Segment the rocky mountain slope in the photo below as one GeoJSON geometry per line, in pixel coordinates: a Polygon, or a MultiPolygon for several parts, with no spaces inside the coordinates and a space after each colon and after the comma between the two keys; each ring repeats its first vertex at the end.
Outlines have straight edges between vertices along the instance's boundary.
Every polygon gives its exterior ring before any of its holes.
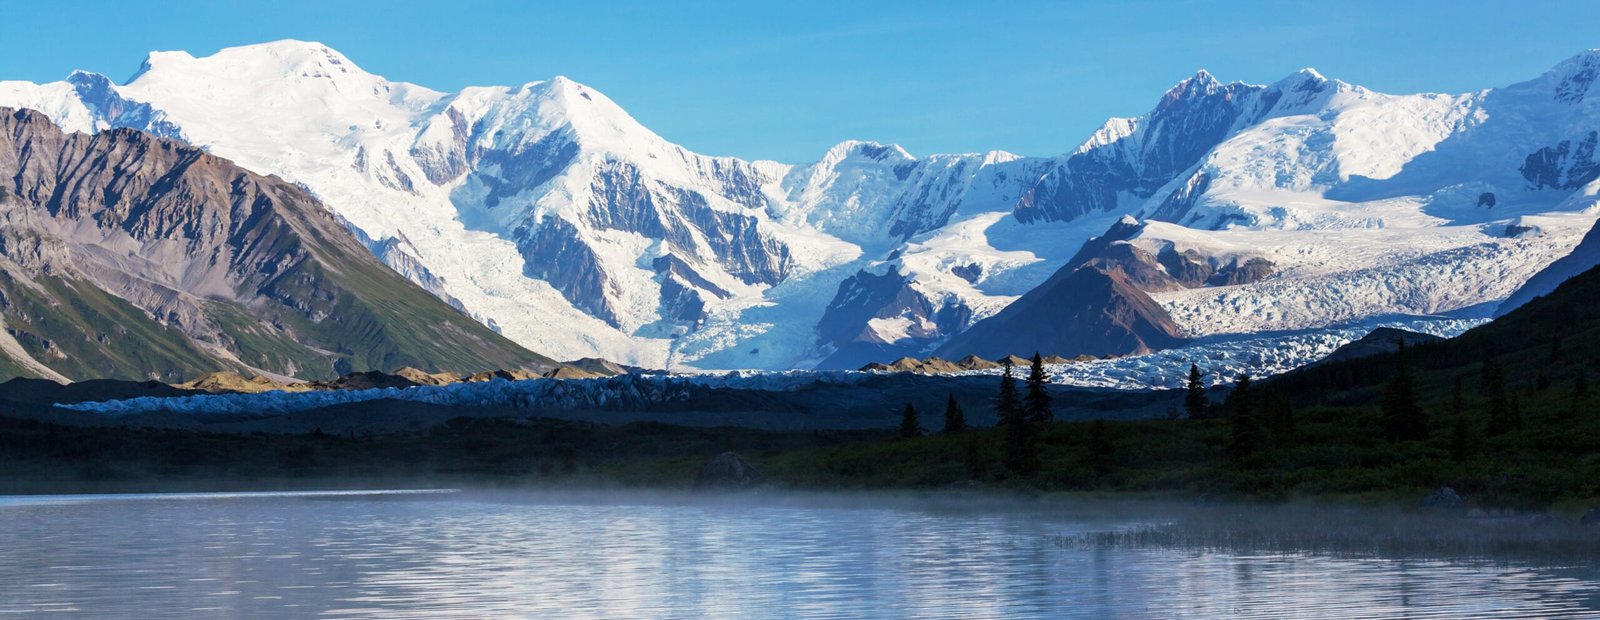
{"type": "Polygon", "coordinates": [[[1461,95],[1388,95],[1302,70],[1270,85],[1224,83],[1203,71],[1173,87],[1142,117],[1110,120],[1081,145],[1059,157],[1037,158],[1000,153],[914,157],[895,145],[844,141],[811,164],[795,165],[698,155],[651,132],[595,89],[564,78],[443,93],[369,74],[339,53],[317,43],[285,41],[223,50],[201,59],[182,52],[155,52],[126,84],[83,72],[51,85],[0,81],[0,104],[35,108],[77,132],[128,126],[180,139],[310,189],[389,266],[518,343],[564,358],[598,356],[642,366],[720,368],[859,367],[863,362],[929,353],[1051,278],[1085,243],[1129,215],[1141,226],[1100,260],[1124,266],[1122,289],[1146,294],[1184,337],[1320,329],[1403,315],[1485,314],[1529,277],[1571,249],[1596,218],[1593,148],[1600,110],[1590,93],[1600,53],[1582,53],[1529,82],[1461,95]]]}
{"type": "Polygon", "coordinates": [[[551,363],[486,328],[385,267],[306,191],[281,179],[253,174],[229,161],[182,143],[123,128],[91,134],[67,132],[36,111],[0,109],[0,323],[0,375],[59,379],[116,378],[180,380],[220,368],[320,379],[357,369],[390,369],[408,365],[439,369],[540,368],[551,363]]]}

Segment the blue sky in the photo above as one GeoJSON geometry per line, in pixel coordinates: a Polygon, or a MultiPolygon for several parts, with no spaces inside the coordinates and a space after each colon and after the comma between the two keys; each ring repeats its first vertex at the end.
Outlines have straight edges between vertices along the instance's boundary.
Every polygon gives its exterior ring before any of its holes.
{"type": "Polygon", "coordinates": [[[1171,85],[1204,67],[1224,81],[1272,82],[1302,66],[1386,92],[1467,91],[1528,79],[1582,49],[1600,47],[1600,2],[1441,2],[1425,1],[1221,2],[641,2],[239,2],[206,1],[10,3],[0,21],[0,79],[58,80],[77,67],[123,79],[133,72],[148,50],[184,49],[201,56],[222,47],[286,38],[322,41],[374,73],[443,90],[478,84],[512,84],[565,75],[605,92],[658,134],[702,153],[799,162],[813,160],[830,145],[846,138],[900,143],[916,154],[1003,149],[1027,155],[1054,155],[1071,149],[1107,117],[1140,115],[1171,85]]]}

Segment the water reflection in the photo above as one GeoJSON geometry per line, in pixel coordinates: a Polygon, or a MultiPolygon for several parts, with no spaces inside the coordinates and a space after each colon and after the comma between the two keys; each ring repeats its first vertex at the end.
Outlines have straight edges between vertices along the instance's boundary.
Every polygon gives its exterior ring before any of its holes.
{"type": "Polygon", "coordinates": [[[659,501],[628,503],[609,498],[551,501],[518,496],[461,495],[324,497],[231,495],[67,502],[0,498],[0,524],[5,550],[0,556],[0,613],[110,617],[249,617],[416,618],[553,617],[1042,617],[1069,618],[1220,617],[1599,617],[1600,575],[1593,567],[1551,568],[1516,563],[1338,557],[1303,554],[1260,555],[1143,547],[1066,547],[1048,542],[1057,536],[1128,525],[1124,520],[1037,510],[958,511],[808,504],[659,501]]]}

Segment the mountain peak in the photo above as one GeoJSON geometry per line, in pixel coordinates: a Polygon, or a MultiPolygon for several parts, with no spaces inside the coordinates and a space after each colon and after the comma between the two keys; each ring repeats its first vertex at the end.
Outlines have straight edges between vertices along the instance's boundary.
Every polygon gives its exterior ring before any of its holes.
{"type": "Polygon", "coordinates": [[[1321,82],[1330,81],[1325,76],[1315,69],[1310,67],[1305,67],[1294,72],[1279,82],[1285,82],[1293,80],[1300,81],[1312,81],[1321,82]]]}
{"type": "Polygon", "coordinates": [[[1544,74],[1535,82],[1554,83],[1555,98],[1563,103],[1576,104],[1584,100],[1597,77],[1600,77],[1600,49],[1588,49],[1559,63],[1544,74]]]}
{"type": "Polygon", "coordinates": [[[149,51],[144,60],[134,74],[127,79],[124,83],[131,83],[160,68],[193,61],[194,57],[185,51],[157,51],[149,51]]]}
{"type": "Polygon", "coordinates": [[[914,158],[900,146],[892,144],[885,144],[874,141],[852,140],[845,140],[830,148],[824,156],[821,161],[836,163],[853,158],[866,159],[875,161],[896,160],[909,160],[914,158]]]}
{"type": "Polygon", "coordinates": [[[1337,80],[1329,79],[1315,69],[1307,67],[1298,70],[1288,75],[1271,85],[1271,87],[1280,91],[1291,92],[1314,93],[1326,91],[1331,86],[1336,90],[1342,89],[1348,85],[1337,80]]]}
{"type": "Polygon", "coordinates": [[[1221,85],[1220,81],[1205,69],[1200,69],[1194,75],[1179,82],[1166,93],[1169,98],[1178,98],[1196,94],[1203,94],[1213,90],[1221,85]]]}
{"type": "Polygon", "coordinates": [[[341,53],[321,43],[288,39],[271,42],[223,48],[208,56],[196,57],[185,51],[151,51],[138,71],[126,82],[131,83],[157,72],[182,72],[202,65],[222,74],[267,77],[285,77],[332,78],[339,75],[369,75],[341,53]]]}

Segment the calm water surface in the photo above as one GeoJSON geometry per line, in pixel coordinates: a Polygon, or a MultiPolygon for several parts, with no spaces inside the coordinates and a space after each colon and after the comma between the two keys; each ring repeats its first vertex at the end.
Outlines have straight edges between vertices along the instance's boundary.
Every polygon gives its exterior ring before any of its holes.
{"type": "Polygon", "coordinates": [[[1346,558],[1301,554],[1248,555],[1164,549],[1072,547],[1052,543],[1053,537],[1131,526],[1127,517],[1082,516],[1055,509],[950,511],[897,504],[704,500],[454,493],[425,495],[201,495],[0,497],[0,615],[103,618],[218,617],[430,618],[579,617],[778,617],[1327,618],[1600,617],[1600,571],[1593,567],[1550,567],[1506,562],[1346,558]]]}

